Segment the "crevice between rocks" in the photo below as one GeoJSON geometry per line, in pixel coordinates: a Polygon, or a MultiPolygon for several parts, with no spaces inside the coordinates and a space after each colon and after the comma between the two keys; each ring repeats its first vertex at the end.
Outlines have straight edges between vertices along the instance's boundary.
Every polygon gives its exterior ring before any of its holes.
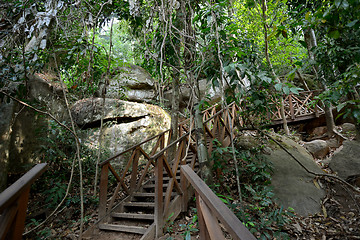
{"type": "MultiPolygon", "coordinates": [[[[128,123],[135,122],[146,117],[147,115],[142,115],[144,116],[132,117],[118,117],[106,118],[103,120],[103,124],[107,123],[108,122],[113,122],[116,124],[128,123]]],[[[83,130],[91,128],[100,128],[101,124],[101,120],[97,120],[90,123],[85,124],[81,126],[80,126],[83,130]]]]}

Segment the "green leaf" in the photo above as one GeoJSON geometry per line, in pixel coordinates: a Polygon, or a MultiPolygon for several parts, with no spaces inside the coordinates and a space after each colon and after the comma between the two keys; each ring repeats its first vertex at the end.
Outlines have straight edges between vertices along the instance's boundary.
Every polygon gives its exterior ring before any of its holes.
{"type": "Polygon", "coordinates": [[[339,104],[337,107],[337,111],[340,112],[341,110],[342,108],[343,110],[343,106],[344,108],[347,104],[347,102],[346,102],[339,104]]]}
{"type": "Polygon", "coordinates": [[[353,27],[358,21],[359,20],[355,20],[351,22],[346,25],[348,27],[353,27]]]}
{"type": "Polygon", "coordinates": [[[190,232],[187,232],[185,238],[185,240],[191,240],[191,236],[190,232]]]}
{"type": "Polygon", "coordinates": [[[282,87],[282,84],[280,83],[276,83],[278,84],[274,84],[276,85],[274,86],[277,91],[280,91],[282,87]]]}
{"type": "Polygon", "coordinates": [[[290,88],[288,86],[284,86],[283,89],[283,91],[287,96],[290,92],[290,88]]]}
{"type": "Polygon", "coordinates": [[[292,87],[291,86],[290,91],[295,94],[299,94],[298,89],[297,87],[292,87]]]}
{"type": "Polygon", "coordinates": [[[333,38],[334,39],[338,39],[340,36],[340,32],[338,30],[334,30],[330,32],[329,33],[329,37],[333,38]]]}
{"type": "Polygon", "coordinates": [[[342,0],[335,0],[335,4],[336,8],[339,8],[340,4],[341,4],[342,0]]]}
{"type": "Polygon", "coordinates": [[[358,122],[360,122],[360,110],[357,109],[353,111],[353,114],[352,114],[357,121],[358,122]]]}
{"type": "Polygon", "coordinates": [[[297,41],[305,48],[307,48],[307,45],[305,41],[299,40],[301,41],[297,41]]]}
{"type": "Polygon", "coordinates": [[[348,4],[347,0],[343,0],[341,6],[343,9],[347,9],[349,6],[349,2],[348,4]]]}

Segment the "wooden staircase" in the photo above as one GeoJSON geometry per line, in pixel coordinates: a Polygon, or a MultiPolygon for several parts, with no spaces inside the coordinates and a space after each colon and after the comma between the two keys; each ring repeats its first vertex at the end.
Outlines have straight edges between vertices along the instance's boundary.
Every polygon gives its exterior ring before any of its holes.
{"type": "MultiPolygon", "coordinates": [[[[120,204],[111,212],[107,222],[102,223],[98,225],[99,229],[105,231],[110,231],[134,234],[137,234],[139,239],[152,239],[154,234],[153,225],[155,216],[154,212],[155,204],[155,177],[147,181],[140,189],[133,193],[129,199],[120,204]]],[[[172,179],[165,170],[163,173],[163,190],[165,190],[169,187],[171,179],[172,179]]],[[[194,153],[190,152],[186,158],[186,164],[191,165],[194,158],[194,153]]],[[[180,195],[173,189],[171,196],[171,200],[180,195]]],[[[177,181],[180,181],[180,167],[176,172],[176,177],[177,181]]],[[[193,162],[195,171],[197,171],[199,167],[198,163],[193,162]]],[[[163,191],[163,198],[167,194],[163,191]]]]}
{"type": "MultiPolygon", "coordinates": [[[[181,212],[187,210],[187,204],[194,192],[182,170],[185,166],[196,172],[199,168],[193,123],[189,119],[179,124],[179,138],[174,142],[170,143],[172,131],[168,130],[142,142],[116,155],[101,163],[99,210],[99,218],[96,224],[84,233],[83,239],[97,239],[102,238],[101,234],[111,234],[105,239],[154,239],[162,235],[166,222],[174,220],[181,212]],[[108,181],[110,172],[116,180],[115,185],[108,181]],[[114,167],[119,162],[126,163],[125,167],[121,169],[114,167]],[[148,144],[154,146],[150,152],[145,151],[148,144]]],[[[217,105],[203,111],[203,121],[207,148],[210,156],[212,151],[215,138],[224,147],[230,146],[231,140],[231,132],[236,122],[242,126],[244,124],[242,118],[236,113],[241,110],[237,105],[231,104],[228,108],[222,109],[217,105]]],[[[318,115],[315,106],[315,112],[303,105],[310,100],[311,94],[302,102],[299,98],[288,97],[288,117],[293,120],[297,113],[302,119],[312,114],[318,115]],[[292,106],[299,106],[299,110],[295,111],[292,106]]],[[[271,116],[276,120],[277,113],[271,116]]]]}

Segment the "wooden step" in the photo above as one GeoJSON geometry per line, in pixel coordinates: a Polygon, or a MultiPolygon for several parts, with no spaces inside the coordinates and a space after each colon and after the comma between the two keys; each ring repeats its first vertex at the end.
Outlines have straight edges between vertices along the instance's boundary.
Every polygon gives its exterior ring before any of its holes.
{"type": "Polygon", "coordinates": [[[99,224],[99,229],[103,230],[107,230],[120,232],[135,233],[139,234],[143,234],[146,232],[147,228],[136,226],[119,225],[115,224],[99,224]]]}
{"type": "MultiPolygon", "coordinates": [[[[145,189],[155,188],[155,183],[153,184],[147,184],[142,187],[145,189]]],[[[168,185],[170,184],[163,184],[163,188],[166,187],[170,186],[168,185]]]]}
{"type": "Polygon", "coordinates": [[[118,218],[134,219],[149,220],[154,220],[154,215],[152,214],[145,214],[129,213],[111,213],[111,217],[118,218]]]}
{"type": "MultiPolygon", "coordinates": [[[[168,181],[173,178],[168,177],[163,177],[163,181],[168,181]]],[[[180,176],[176,176],[176,178],[179,182],[180,180],[180,176]]],[[[155,179],[152,179],[152,182],[155,182],[155,179]]],[[[165,175],[167,176],[167,174],[165,175]]]]}
{"type": "Polygon", "coordinates": [[[132,195],[135,197],[155,197],[155,193],[148,193],[140,192],[136,192],[132,195]]]}
{"type": "Polygon", "coordinates": [[[149,207],[153,208],[155,205],[155,203],[153,202],[127,202],[123,204],[125,205],[123,206],[128,207],[149,207]]]}
{"type": "MultiPolygon", "coordinates": [[[[152,198],[150,197],[155,197],[155,193],[139,192],[137,192],[133,194],[133,197],[145,197],[143,198],[147,197],[152,198]]],[[[176,194],[177,193],[172,193],[172,196],[175,196],[176,194]]],[[[163,196],[167,195],[165,194],[167,193],[163,192],[163,196]]]]}

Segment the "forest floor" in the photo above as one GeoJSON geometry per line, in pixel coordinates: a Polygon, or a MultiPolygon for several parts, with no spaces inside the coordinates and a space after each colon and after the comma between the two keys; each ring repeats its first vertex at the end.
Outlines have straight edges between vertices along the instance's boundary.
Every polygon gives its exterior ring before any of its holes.
{"type": "MultiPolygon", "coordinates": [[[[285,233],[292,239],[319,239],[323,240],[330,239],[360,239],[360,194],[333,180],[326,179],[319,181],[320,185],[326,192],[326,196],[322,202],[322,212],[311,216],[303,217],[295,214],[290,217],[291,221],[280,228],[273,224],[271,227],[273,231],[280,231],[285,233]]],[[[64,205],[51,220],[32,233],[26,236],[25,239],[77,239],[78,237],[80,224],[79,219],[79,209],[72,204],[68,205],[64,205]]],[[[194,202],[192,202],[187,213],[181,214],[179,218],[173,222],[169,223],[165,230],[165,235],[162,239],[166,240],[177,239],[195,239],[199,239],[198,229],[195,220],[196,210],[194,202]]],[[[40,223],[48,213],[45,206],[40,206],[36,203],[42,202],[39,196],[33,195],[30,200],[28,214],[36,212],[38,220],[32,220],[27,222],[26,232],[27,231],[40,223]]],[[[88,202],[85,207],[86,222],[85,229],[97,220],[97,206],[96,202],[88,202]]],[[[318,159],[313,159],[326,172],[330,172],[325,161],[318,159]]],[[[236,185],[230,187],[236,191],[236,185]]],[[[253,235],[259,237],[259,232],[253,235]]],[[[329,158],[334,153],[331,152],[329,158]]],[[[91,192],[86,193],[91,196],[91,192]]],[[[274,211],[277,206],[275,204],[274,211]]]]}

